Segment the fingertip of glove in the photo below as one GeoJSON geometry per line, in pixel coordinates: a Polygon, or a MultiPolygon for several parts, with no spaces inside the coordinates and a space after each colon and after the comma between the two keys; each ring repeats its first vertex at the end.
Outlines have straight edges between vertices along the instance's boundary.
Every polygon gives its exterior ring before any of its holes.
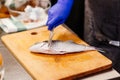
{"type": "Polygon", "coordinates": [[[47,21],[46,25],[48,28],[48,30],[52,30],[52,27],[50,23],[48,22],[47,21]]]}
{"type": "Polygon", "coordinates": [[[49,27],[48,25],[48,30],[50,30],[50,32],[53,28],[54,27],[49,27]]]}
{"type": "Polygon", "coordinates": [[[45,24],[48,26],[48,30],[52,30],[53,28],[53,26],[49,21],[45,24]]]}

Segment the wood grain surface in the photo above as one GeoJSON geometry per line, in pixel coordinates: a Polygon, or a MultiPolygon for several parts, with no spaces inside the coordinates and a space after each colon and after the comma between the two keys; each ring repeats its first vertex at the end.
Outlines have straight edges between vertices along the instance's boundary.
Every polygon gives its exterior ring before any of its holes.
{"type": "MultiPolygon", "coordinates": [[[[35,80],[62,80],[67,79],[65,80],[72,79],[78,77],[82,77],[86,75],[101,71],[107,69],[111,67],[112,63],[111,61],[96,51],[88,51],[84,52],[67,54],[61,55],[53,55],[41,54],[33,53],[29,51],[29,47],[33,45],[34,43],[46,40],[48,40],[49,32],[46,27],[41,27],[43,28],[38,28],[31,30],[21,32],[10,34],[5,35],[1,38],[3,42],[6,46],[16,58],[28,72],[33,78],[35,80]]],[[[68,40],[72,40],[77,43],[87,45],[84,41],[79,38],[74,34],[67,29],[62,26],[60,26],[56,28],[54,32],[55,33],[53,39],[56,40],[61,40],[65,41],[68,40]]]]}

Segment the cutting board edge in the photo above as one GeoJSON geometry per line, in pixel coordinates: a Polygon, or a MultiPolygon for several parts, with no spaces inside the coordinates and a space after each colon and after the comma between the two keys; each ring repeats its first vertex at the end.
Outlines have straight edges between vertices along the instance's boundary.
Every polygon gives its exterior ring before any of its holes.
{"type": "Polygon", "coordinates": [[[112,62],[111,64],[104,66],[98,68],[94,70],[91,70],[87,72],[81,73],[83,74],[72,75],[68,77],[61,79],[59,80],[72,80],[78,78],[83,78],[84,77],[93,75],[98,72],[101,73],[99,72],[103,72],[107,70],[112,69],[112,62]],[[102,68],[102,69],[101,70],[101,68],[102,68]]]}

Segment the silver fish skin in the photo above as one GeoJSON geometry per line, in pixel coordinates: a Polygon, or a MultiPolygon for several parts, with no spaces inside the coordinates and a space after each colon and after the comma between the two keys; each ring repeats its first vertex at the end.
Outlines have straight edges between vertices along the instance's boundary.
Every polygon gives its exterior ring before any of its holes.
{"type": "Polygon", "coordinates": [[[48,41],[44,41],[42,42],[36,43],[28,49],[32,52],[39,53],[56,54],[61,54],[70,53],[79,52],[92,50],[96,50],[96,48],[91,46],[81,45],[83,44],[78,44],[70,40],[68,41],[53,40],[52,39],[52,44],[50,49],[48,46],[48,41]]]}

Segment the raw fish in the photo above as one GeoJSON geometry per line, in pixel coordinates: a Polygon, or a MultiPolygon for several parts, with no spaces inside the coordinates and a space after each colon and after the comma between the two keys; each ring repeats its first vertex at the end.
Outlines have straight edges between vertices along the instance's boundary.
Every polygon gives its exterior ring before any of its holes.
{"type": "Polygon", "coordinates": [[[96,50],[96,48],[91,46],[87,46],[82,44],[78,44],[72,41],[64,41],[56,40],[52,40],[52,45],[50,49],[48,46],[48,41],[44,41],[42,42],[36,43],[32,46],[29,48],[31,52],[39,53],[54,54],[61,54],[70,53],[79,52],[92,50],[96,50]]]}

